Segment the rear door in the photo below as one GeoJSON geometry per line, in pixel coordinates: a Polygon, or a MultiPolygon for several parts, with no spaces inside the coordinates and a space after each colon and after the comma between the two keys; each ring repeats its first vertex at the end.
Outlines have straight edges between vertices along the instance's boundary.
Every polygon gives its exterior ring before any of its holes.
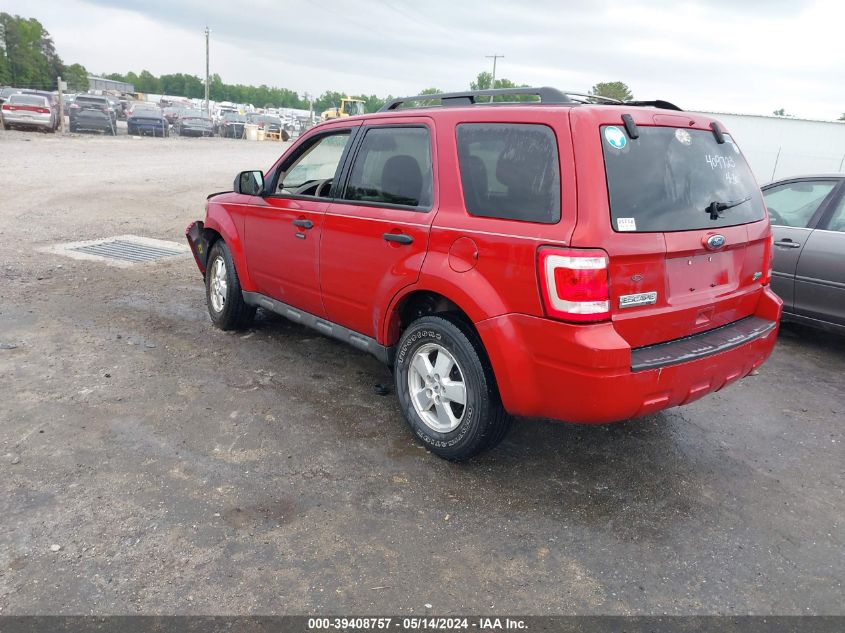
{"type": "Polygon", "coordinates": [[[845,186],[840,185],[838,193],[815,230],[810,235],[804,245],[796,268],[795,285],[795,300],[794,311],[799,314],[845,326],[845,186]]]}
{"type": "Polygon", "coordinates": [[[765,188],[763,192],[771,223],[774,240],[772,288],[784,301],[784,308],[791,312],[795,307],[795,276],[799,261],[807,242],[810,238],[822,212],[829,204],[837,181],[830,179],[803,179],[776,184],[765,188]]]}
{"type": "Polygon", "coordinates": [[[326,211],[320,250],[320,279],[323,301],[328,319],[367,336],[378,339],[378,325],[381,312],[399,290],[417,280],[426,254],[430,226],[437,208],[435,161],[433,152],[434,124],[429,117],[405,117],[376,122],[361,127],[346,181],[337,197],[326,211]]]}
{"type": "Polygon", "coordinates": [[[729,134],[721,144],[706,120],[640,111],[630,113],[636,119],[638,135],[633,135],[621,124],[605,124],[584,133],[598,134],[609,203],[610,232],[606,228],[607,218],[590,217],[600,213],[601,203],[581,196],[575,246],[601,245],[608,252],[612,318],[616,330],[635,348],[684,337],[730,323],[755,313],[767,265],[770,231],[760,190],[743,156],[729,134]],[[583,219],[593,231],[581,234],[583,219]]]}

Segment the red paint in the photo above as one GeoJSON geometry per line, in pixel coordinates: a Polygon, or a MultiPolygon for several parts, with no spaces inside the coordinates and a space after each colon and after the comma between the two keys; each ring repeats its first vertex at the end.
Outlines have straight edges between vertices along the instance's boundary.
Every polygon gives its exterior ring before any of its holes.
{"type": "Polygon", "coordinates": [[[782,304],[767,286],[771,254],[771,234],[768,221],[717,229],[727,242],[717,251],[707,250],[706,239],[713,231],[662,233],[619,233],[612,230],[599,127],[606,124],[621,125],[621,114],[630,114],[638,126],[659,125],[708,130],[712,119],[699,115],[655,113],[651,108],[603,106],[478,106],[474,107],[398,111],[348,118],[320,125],[303,135],[272,168],[276,168],[303,142],[325,130],[366,125],[411,124],[427,126],[432,136],[434,203],[429,213],[324,200],[256,198],[228,192],[209,200],[205,229],[223,237],[231,249],[244,291],[257,291],[341,324],[389,346],[399,337],[397,310],[409,293],[425,291],[441,294],[458,306],[476,326],[490,359],[505,406],[510,413],[592,423],[620,420],[692,401],[737,380],[761,364],[773,350],[777,329],[764,338],[716,355],[651,371],[631,372],[631,349],[692,335],[753,315],[777,322],[782,304]],[[464,208],[454,126],[466,122],[538,123],[550,127],[557,140],[561,169],[561,220],[556,224],[539,224],[503,219],[471,217],[464,208]],[[575,296],[593,300],[607,297],[609,310],[587,323],[571,323],[571,316],[552,312],[540,254],[548,252],[605,254],[607,270],[574,278],[555,275],[556,283],[570,283],[575,296]],[[619,296],[657,291],[657,303],[619,309],[619,296]],[[292,223],[296,219],[311,219],[314,225],[301,239],[292,223]],[[384,240],[384,233],[411,235],[413,243],[404,245],[384,240]]]}

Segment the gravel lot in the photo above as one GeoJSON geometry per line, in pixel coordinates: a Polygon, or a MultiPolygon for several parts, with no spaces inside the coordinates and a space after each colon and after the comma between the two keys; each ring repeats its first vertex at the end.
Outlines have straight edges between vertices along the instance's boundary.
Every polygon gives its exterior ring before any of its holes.
{"type": "Polygon", "coordinates": [[[205,312],[203,282],[190,256],[123,268],[41,252],[53,244],[131,233],[181,243],[188,221],[202,217],[205,194],[229,188],[237,170],[269,167],[283,146],[218,139],[143,138],[0,133],[0,614],[188,614],[403,613],[451,613],[580,614],[845,614],[844,484],[845,339],[786,327],[772,359],[755,376],[692,405],[616,426],[586,427],[522,419],[499,449],[465,465],[453,465],[432,456],[413,442],[393,395],[378,396],[373,385],[390,382],[389,372],[370,357],[280,319],[264,314],[248,334],[214,331],[205,312]]]}

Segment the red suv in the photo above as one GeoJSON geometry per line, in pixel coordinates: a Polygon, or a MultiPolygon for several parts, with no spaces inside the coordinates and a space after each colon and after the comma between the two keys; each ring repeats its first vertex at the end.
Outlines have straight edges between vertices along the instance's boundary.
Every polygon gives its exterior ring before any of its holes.
{"type": "Polygon", "coordinates": [[[393,368],[398,399],[412,432],[439,456],[460,461],[495,445],[505,436],[512,415],[540,416],[581,423],[606,423],[644,415],[692,401],[742,378],[765,361],[775,343],[782,303],[770,289],[771,231],[761,193],[736,143],[717,122],[661,101],[619,103],[542,88],[430,95],[394,100],[377,113],[322,123],[299,138],[267,172],[243,171],[234,181],[234,191],[209,196],[205,222],[191,223],[186,235],[205,279],[208,308],[213,322],[223,330],[246,326],[259,306],[368,351],[393,368]],[[536,101],[502,102],[516,94],[536,101]]]}

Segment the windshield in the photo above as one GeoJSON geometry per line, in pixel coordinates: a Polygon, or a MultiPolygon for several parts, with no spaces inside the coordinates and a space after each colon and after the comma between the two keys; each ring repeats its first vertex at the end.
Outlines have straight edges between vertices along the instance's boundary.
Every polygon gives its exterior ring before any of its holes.
{"type": "Polygon", "coordinates": [[[640,232],[662,232],[707,229],[743,224],[762,220],[766,214],[759,188],[745,160],[731,137],[725,133],[725,144],[718,144],[712,131],[665,127],[639,126],[639,139],[629,139],[623,126],[601,126],[601,135],[613,227],[617,231],[640,232]],[[713,213],[713,203],[719,204],[719,213],[713,213]]]}
{"type": "Polygon", "coordinates": [[[247,118],[242,115],[233,113],[225,113],[224,116],[224,120],[231,122],[245,122],[247,118]]]}

